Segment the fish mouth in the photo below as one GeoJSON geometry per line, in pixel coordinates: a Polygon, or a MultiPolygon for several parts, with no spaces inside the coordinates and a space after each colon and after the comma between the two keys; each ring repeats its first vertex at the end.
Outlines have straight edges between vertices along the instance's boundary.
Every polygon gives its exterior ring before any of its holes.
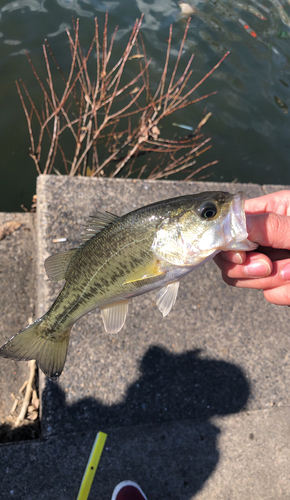
{"type": "Polygon", "coordinates": [[[230,244],[227,249],[240,250],[252,250],[256,249],[258,245],[254,243],[247,239],[248,235],[246,224],[246,218],[244,204],[245,206],[245,194],[241,191],[233,195],[233,200],[229,212],[229,222],[225,228],[226,238],[230,244]]]}
{"type": "Polygon", "coordinates": [[[246,239],[248,235],[246,227],[246,219],[244,206],[245,204],[245,194],[242,192],[238,192],[233,196],[233,200],[230,211],[231,221],[231,231],[233,238],[234,236],[237,243],[246,239]]]}

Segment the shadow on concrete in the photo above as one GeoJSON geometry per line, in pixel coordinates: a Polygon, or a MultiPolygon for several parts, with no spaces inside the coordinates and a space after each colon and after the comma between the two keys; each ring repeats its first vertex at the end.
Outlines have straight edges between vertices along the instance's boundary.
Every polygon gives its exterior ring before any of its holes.
{"type": "MultiPolygon", "coordinates": [[[[84,398],[73,404],[68,404],[64,393],[58,384],[48,380],[43,394],[43,407],[42,438],[1,447],[0,476],[5,476],[1,498],[8,498],[12,490],[15,499],[48,500],[55,498],[70,500],[76,497],[96,433],[101,430],[108,433],[106,445],[91,491],[90,499],[110,500],[114,488],[121,480],[130,479],[137,481],[148,496],[148,500],[189,500],[201,489],[218,464],[219,457],[218,446],[219,429],[210,419],[215,416],[229,415],[241,411],[245,406],[250,393],[250,388],[241,369],[231,363],[205,358],[201,351],[191,351],[180,354],[173,354],[157,346],[148,349],[141,362],[139,379],[129,387],[125,399],[117,404],[107,406],[92,398],[84,398]]],[[[2,433],[8,430],[3,427],[2,433]]]]}
{"type": "MultiPolygon", "coordinates": [[[[45,420],[49,415],[49,433],[62,433],[64,429],[69,432],[82,432],[89,428],[110,427],[132,426],[146,424],[158,424],[163,422],[187,419],[196,419],[205,421],[214,416],[231,414],[239,412],[245,405],[249,396],[249,386],[240,368],[227,362],[202,358],[201,352],[197,350],[175,355],[155,345],[149,349],[142,359],[140,369],[141,376],[133,385],[128,388],[126,398],[117,405],[106,406],[91,398],[85,398],[74,404],[70,405],[66,403],[65,395],[58,385],[48,380],[43,395],[43,415],[45,420]]],[[[96,378],[99,370],[95,369],[96,378]]]]}
{"type": "Polygon", "coordinates": [[[5,444],[15,442],[30,440],[39,438],[41,436],[40,423],[38,419],[37,421],[26,423],[16,428],[11,425],[12,424],[6,423],[0,425],[0,444],[5,444]]]}
{"type": "MultiPolygon", "coordinates": [[[[48,380],[43,396],[44,420],[47,427],[44,431],[47,436],[66,435],[84,436],[89,431],[107,430],[108,434],[108,451],[102,455],[102,467],[98,471],[98,494],[103,491],[102,499],[111,498],[110,493],[118,482],[129,477],[139,482],[147,492],[149,500],[164,499],[190,498],[200,490],[217,465],[219,458],[217,438],[221,431],[210,422],[211,417],[236,413],[244,408],[250,393],[250,388],[240,368],[227,362],[209,359],[205,359],[200,351],[192,351],[176,355],[156,346],[149,349],[141,362],[139,379],[129,388],[125,399],[118,404],[107,406],[92,398],[85,398],[71,405],[66,403],[65,394],[57,384],[48,380]],[[157,483],[162,492],[158,497],[157,483]]],[[[86,449],[86,455],[78,458],[84,460],[83,468],[88,457],[86,449]]]]}

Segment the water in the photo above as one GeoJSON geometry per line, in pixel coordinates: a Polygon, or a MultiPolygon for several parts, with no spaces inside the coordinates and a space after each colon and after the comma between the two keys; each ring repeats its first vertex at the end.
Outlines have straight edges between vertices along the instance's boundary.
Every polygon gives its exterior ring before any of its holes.
{"type": "MultiPolygon", "coordinates": [[[[196,92],[196,96],[217,90],[218,94],[173,115],[172,121],[168,120],[162,134],[172,138],[173,133],[186,134],[186,129],[176,129],[171,122],[195,127],[202,118],[205,107],[213,114],[203,131],[212,138],[212,149],[200,156],[198,167],[215,159],[220,160],[218,164],[202,172],[208,180],[282,184],[290,184],[289,155],[290,151],[289,122],[290,92],[289,42],[290,38],[290,0],[196,1],[192,4],[197,9],[192,18],[183,55],[184,62],[194,53],[192,84],[196,82],[213,67],[226,51],[230,49],[230,54],[222,65],[196,92]]],[[[169,26],[173,25],[172,55],[177,53],[185,25],[177,1],[163,0],[124,0],[120,1],[78,0],[16,0],[7,3],[0,9],[1,79],[0,109],[1,115],[0,211],[19,211],[21,203],[30,208],[35,188],[36,173],[33,161],[29,156],[29,139],[26,122],[14,81],[22,78],[36,102],[41,99],[41,92],[25,56],[26,49],[40,74],[44,75],[42,44],[47,37],[63,70],[69,70],[69,51],[65,29],[72,28],[72,17],[79,17],[82,45],[88,47],[93,33],[94,17],[98,17],[100,27],[104,24],[105,11],[109,11],[109,34],[118,24],[117,49],[122,53],[136,18],[145,13],[142,31],[148,56],[152,61],[153,80],[158,81],[165,57],[169,26]]]]}

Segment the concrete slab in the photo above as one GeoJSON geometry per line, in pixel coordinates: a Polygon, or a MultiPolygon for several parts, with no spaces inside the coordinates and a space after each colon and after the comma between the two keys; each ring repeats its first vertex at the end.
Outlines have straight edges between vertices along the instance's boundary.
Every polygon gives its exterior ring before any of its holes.
{"type": "MultiPolygon", "coordinates": [[[[0,213],[0,227],[7,222],[16,221],[22,224],[20,228],[0,241],[0,341],[1,345],[22,328],[34,317],[35,299],[35,274],[34,269],[35,261],[34,226],[35,214],[29,213],[0,213]]],[[[19,390],[23,383],[28,377],[29,372],[27,363],[19,363],[1,358],[0,363],[1,394],[0,399],[0,424],[12,422],[9,414],[14,400],[12,395],[17,396],[19,390]]]]}
{"type": "MultiPolygon", "coordinates": [[[[254,498],[260,500],[290,500],[289,358],[288,309],[267,304],[260,292],[232,289],[223,283],[219,271],[211,262],[183,279],[176,305],[165,320],[154,305],[154,294],[136,298],[131,305],[125,328],[115,337],[105,333],[98,312],[86,316],[74,327],[65,368],[58,384],[42,379],[42,439],[0,447],[1,499],[49,500],[54,497],[66,500],[76,497],[84,469],[97,431],[108,432],[108,439],[92,489],[90,498],[109,500],[117,482],[129,478],[137,481],[147,494],[149,500],[217,500],[254,498]]],[[[42,264],[48,255],[71,248],[79,243],[83,220],[95,210],[107,210],[121,214],[157,200],[194,192],[212,189],[235,191],[243,188],[249,197],[261,195],[276,187],[232,184],[160,182],[56,177],[42,177],[38,179],[37,238],[37,261],[38,317],[46,311],[62,286],[47,281],[42,264]],[[68,238],[66,243],[53,243],[54,238],[68,238]]]]}
{"type": "Polygon", "coordinates": [[[289,186],[281,185],[263,185],[262,188],[264,192],[264,194],[268,194],[279,191],[284,190],[289,190],[289,186]]]}
{"type": "MultiPolygon", "coordinates": [[[[143,295],[133,301],[124,329],[116,336],[106,335],[98,312],[94,312],[80,320],[74,327],[65,368],[60,380],[60,387],[66,396],[66,405],[79,406],[70,424],[60,409],[53,401],[53,384],[47,384],[43,394],[43,431],[45,435],[64,430],[83,429],[88,422],[96,428],[101,422],[105,425],[131,425],[147,418],[146,411],[139,409],[137,385],[142,380],[142,402],[144,408],[152,408],[152,400],[160,398],[166,401],[158,412],[155,407],[149,421],[163,421],[179,419],[186,414],[186,418],[231,414],[243,408],[254,410],[290,404],[288,387],[290,377],[289,358],[288,309],[268,304],[260,291],[236,290],[225,285],[216,266],[211,261],[182,280],[177,302],[169,316],[163,319],[154,304],[154,294],[143,295]],[[109,409],[110,417],[104,412],[96,412],[96,406],[109,409]],[[190,398],[190,407],[185,410],[182,401],[190,398]],[[189,369],[188,385],[181,382],[189,369]],[[207,373],[206,363],[213,363],[207,373]],[[222,376],[233,371],[236,375],[222,376]]],[[[46,311],[62,286],[48,281],[44,276],[43,263],[49,254],[76,246],[79,242],[84,219],[96,209],[121,214],[143,205],[162,199],[199,191],[219,189],[233,192],[244,189],[248,197],[259,196],[265,192],[260,186],[252,185],[142,181],[53,177],[42,176],[38,180],[38,192],[39,264],[39,317],[46,311]],[[53,238],[66,237],[66,244],[53,244],[53,238]]]]}
{"type": "MultiPolygon", "coordinates": [[[[102,428],[109,434],[106,443],[90,494],[89,499],[110,500],[114,486],[124,479],[130,479],[138,482],[150,500],[243,500],[247,499],[268,500],[290,500],[289,479],[290,450],[289,407],[269,410],[243,412],[239,415],[215,418],[207,421],[193,420],[182,420],[153,425],[145,425],[117,428],[102,428]]],[[[83,474],[96,433],[87,431],[80,434],[62,434],[45,439],[0,447],[1,499],[49,500],[53,498],[68,500],[76,498],[83,474]]]]}
{"type": "Polygon", "coordinates": [[[193,498],[200,500],[251,499],[290,500],[289,480],[290,474],[290,407],[268,410],[243,412],[238,415],[213,419],[212,422],[219,427],[220,431],[218,442],[219,456],[220,460],[214,472],[209,478],[201,492],[193,498]]]}

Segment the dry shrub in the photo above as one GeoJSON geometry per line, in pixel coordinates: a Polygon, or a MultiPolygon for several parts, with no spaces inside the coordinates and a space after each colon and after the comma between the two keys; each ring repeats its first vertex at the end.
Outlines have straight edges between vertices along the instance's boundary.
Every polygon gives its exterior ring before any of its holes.
{"type": "Polygon", "coordinates": [[[107,34],[108,18],[107,15],[100,43],[98,22],[95,18],[95,33],[89,49],[85,56],[79,40],[79,20],[75,23],[72,35],[67,29],[71,58],[70,72],[66,78],[60,67],[47,40],[43,46],[47,75],[46,81],[42,82],[28,54],[27,55],[30,64],[43,93],[44,102],[41,111],[37,108],[23,81],[16,82],[18,90],[27,120],[31,144],[30,153],[39,174],[62,173],[69,175],[144,177],[158,179],[184,171],[186,180],[214,162],[195,169],[196,159],[201,153],[210,148],[210,138],[205,138],[200,130],[211,114],[206,114],[194,131],[185,136],[171,140],[161,137],[160,122],[177,111],[204,99],[216,92],[192,99],[192,94],[212,73],[225,58],[227,54],[196,84],[188,90],[193,56],[190,57],[181,76],[177,76],[190,21],[189,19],[180,45],[180,49],[171,74],[168,70],[172,38],[172,27],[170,27],[167,51],[162,74],[156,90],[152,92],[150,81],[149,65],[143,40],[140,31],[142,19],[136,21],[125,50],[116,64],[112,63],[112,56],[117,27],[109,43],[107,34]],[[126,69],[131,59],[138,59],[139,71],[134,78],[128,80],[126,69]],[[57,92],[52,69],[56,69],[62,80],[62,88],[57,92]],[[96,80],[92,80],[88,66],[94,56],[96,80]]]}

